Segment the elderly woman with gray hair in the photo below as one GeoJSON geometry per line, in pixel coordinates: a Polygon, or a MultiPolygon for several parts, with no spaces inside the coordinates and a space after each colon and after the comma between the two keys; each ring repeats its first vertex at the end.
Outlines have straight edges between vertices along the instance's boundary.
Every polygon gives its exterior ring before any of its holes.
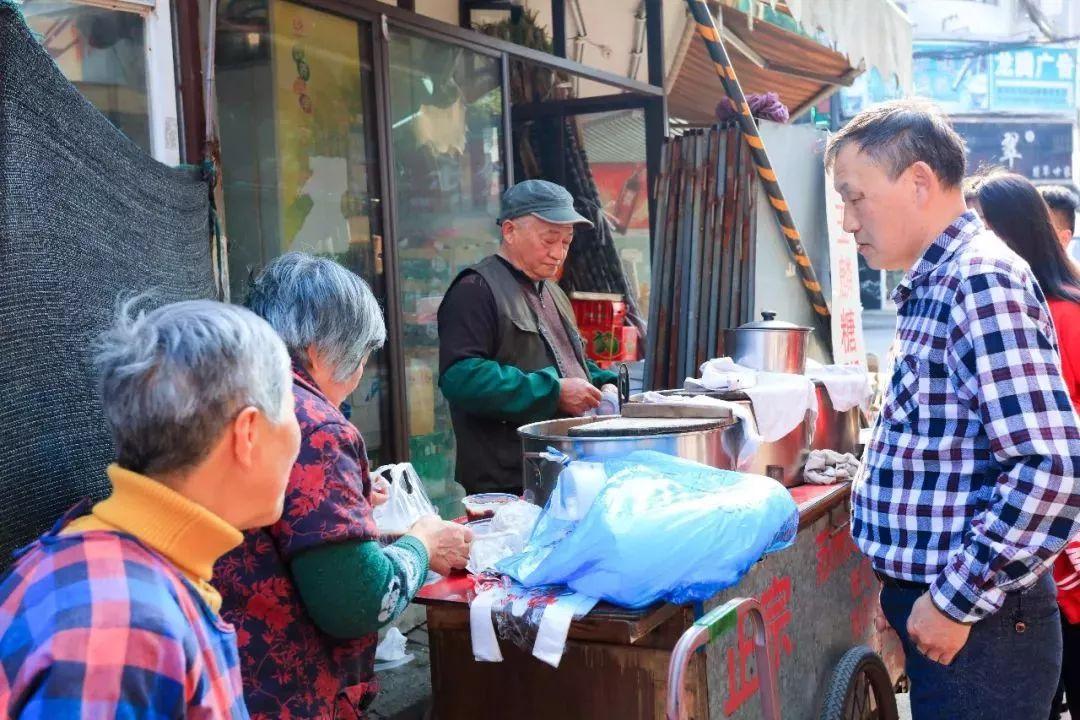
{"type": "Polygon", "coordinates": [[[381,548],[371,509],[375,505],[363,439],[338,408],[359,384],[368,357],[386,341],[382,312],[370,289],[359,277],[330,260],[292,252],[273,261],[255,281],[246,305],[269,322],[283,339],[292,358],[295,407],[301,431],[301,450],[290,479],[281,519],[271,526],[248,534],[243,545],[223,561],[221,569],[226,618],[238,628],[247,705],[254,718],[359,718],[375,696],[374,657],[378,629],[399,616],[421,586],[429,567],[442,573],[465,565],[472,535],[462,526],[432,517],[422,518],[399,541],[381,548]]]}
{"type": "Polygon", "coordinates": [[[148,313],[132,314],[130,304],[103,338],[96,358],[104,416],[113,438],[117,461],[107,469],[113,493],[91,508],[85,500],[24,551],[9,574],[0,579],[0,717],[78,718],[83,717],[247,717],[240,683],[236,632],[218,617],[222,598],[210,583],[214,562],[244,539],[240,531],[274,522],[281,515],[284,490],[299,447],[299,432],[293,412],[289,360],[285,346],[266,322],[245,309],[206,300],[166,305],[148,313]]]}

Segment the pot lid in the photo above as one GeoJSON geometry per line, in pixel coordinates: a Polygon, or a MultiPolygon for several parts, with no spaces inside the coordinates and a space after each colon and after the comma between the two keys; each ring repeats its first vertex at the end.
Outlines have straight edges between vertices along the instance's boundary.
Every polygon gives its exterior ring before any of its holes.
{"type": "Polygon", "coordinates": [[[769,311],[762,311],[762,320],[743,324],[738,329],[742,330],[746,329],[767,330],[801,331],[810,332],[812,328],[797,325],[793,323],[776,319],[776,313],[769,311]]]}

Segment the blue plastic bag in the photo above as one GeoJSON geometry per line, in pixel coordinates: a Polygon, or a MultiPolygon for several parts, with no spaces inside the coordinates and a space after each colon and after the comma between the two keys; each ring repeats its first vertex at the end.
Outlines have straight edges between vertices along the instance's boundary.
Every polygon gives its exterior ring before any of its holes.
{"type": "Polygon", "coordinates": [[[798,509],[788,490],[770,478],[720,470],[653,451],[637,451],[620,459],[594,463],[574,462],[564,471],[523,552],[501,561],[496,568],[527,587],[564,584],[578,592],[635,609],[664,599],[678,604],[705,600],[738,582],[754,563],[765,554],[789,546],[794,540],[798,524],[798,509]],[[575,498],[596,496],[587,509],[573,506],[575,498]]]}

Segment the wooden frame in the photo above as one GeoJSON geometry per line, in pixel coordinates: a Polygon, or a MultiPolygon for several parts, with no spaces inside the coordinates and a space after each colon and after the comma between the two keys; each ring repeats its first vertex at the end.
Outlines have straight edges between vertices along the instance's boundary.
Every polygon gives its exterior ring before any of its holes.
{"type": "Polygon", "coordinates": [[[143,47],[146,70],[146,83],[150,153],[155,159],[167,165],[174,166],[181,162],[179,121],[177,113],[176,80],[176,67],[174,63],[172,0],[71,0],[74,4],[139,15],[144,21],[143,47]]]}

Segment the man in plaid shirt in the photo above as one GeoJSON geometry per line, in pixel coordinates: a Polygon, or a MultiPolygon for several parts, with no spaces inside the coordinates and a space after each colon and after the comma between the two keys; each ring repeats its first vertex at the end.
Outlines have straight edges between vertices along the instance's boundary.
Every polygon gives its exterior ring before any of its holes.
{"type": "Polygon", "coordinates": [[[48,533],[23,551],[10,573],[0,579],[0,718],[92,719],[248,718],[242,692],[235,630],[219,618],[221,597],[209,583],[215,560],[242,541],[242,530],[274,522],[281,515],[284,490],[299,447],[299,432],[292,406],[290,361],[284,344],[265,321],[245,309],[205,300],[172,304],[132,318],[127,312],[103,339],[98,357],[103,407],[117,453],[117,463],[107,470],[114,492],[90,510],[88,502],[76,507],[48,533]]]}
{"type": "Polygon", "coordinates": [[[914,718],[1044,720],[1049,716],[1061,662],[1061,637],[1050,566],[1077,529],[1080,506],[1080,427],[1060,374],[1053,325],[1042,294],[1028,267],[966,208],[960,184],[965,170],[964,143],[934,105],[900,100],[866,110],[831,139],[825,155],[844,203],[844,222],[871,268],[907,271],[893,296],[899,315],[891,378],[861,472],[852,486],[852,534],[882,580],[881,609],[904,643],[914,718]]]}

